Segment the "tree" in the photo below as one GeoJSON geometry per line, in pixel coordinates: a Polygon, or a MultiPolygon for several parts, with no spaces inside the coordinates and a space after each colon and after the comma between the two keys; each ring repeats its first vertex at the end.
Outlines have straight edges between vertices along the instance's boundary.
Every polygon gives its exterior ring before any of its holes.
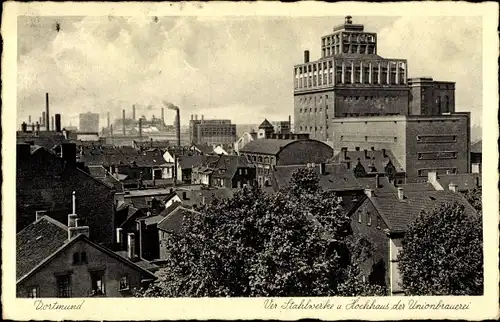
{"type": "Polygon", "coordinates": [[[185,216],[182,226],[183,234],[170,236],[168,245],[169,259],[159,275],[159,282],[147,289],[138,292],[136,296],[187,297],[226,297],[287,296],[381,295],[385,293],[381,287],[368,285],[362,281],[357,263],[362,257],[364,250],[357,247],[357,242],[350,232],[350,220],[334,195],[321,190],[312,168],[299,171],[293,175],[291,187],[275,194],[265,194],[257,187],[246,188],[236,193],[233,198],[214,201],[200,210],[200,215],[185,216]]]}
{"type": "Polygon", "coordinates": [[[464,196],[470,204],[474,207],[476,211],[481,213],[482,211],[482,190],[481,186],[470,190],[467,190],[464,194],[464,196]]]}
{"type": "Polygon", "coordinates": [[[464,206],[457,203],[452,204],[444,204],[429,213],[423,212],[410,226],[404,237],[401,251],[399,255],[399,267],[402,278],[402,287],[407,295],[481,295],[483,291],[483,256],[481,215],[467,213],[464,206]]]}

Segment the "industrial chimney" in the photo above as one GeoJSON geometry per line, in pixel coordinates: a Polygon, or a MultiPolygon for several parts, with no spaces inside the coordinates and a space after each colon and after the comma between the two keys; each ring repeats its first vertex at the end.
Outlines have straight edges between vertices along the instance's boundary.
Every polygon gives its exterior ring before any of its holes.
{"type": "Polygon", "coordinates": [[[139,118],[139,135],[141,142],[142,140],[142,118],[139,118]]]}
{"type": "Polygon", "coordinates": [[[50,130],[52,130],[53,132],[55,124],[54,121],[55,123],[54,116],[52,116],[51,119],[51,125],[50,130]]]}
{"type": "Polygon", "coordinates": [[[132,110],[133,114],[132,112],[133,115],[132,116],[133,120],[136,120],[136,108],[134,104],[133,107],[133,112],[132,110]]]}
{"type": "Polygon", "coordinates": [[[309,50],[305,50],[304,53],[304,63],[309,63],[310,59],[309,54],[310,56],[309,50]]]}
{"type": "Polygon", "coordinates": [[[42,112],[42,120],[41,118],[42,122],[40,123],[41,125],[42,126],[46,126],[46,112],[42,112]]]}
{"type": "Polygon", "coordinates": [[[28,125],[29,124],[33,123],[31,121],[31,115],[29,115],[28,121],[28,125]]]}
{"type": "Polygon", "coordinates": [[[161,108],[161,118],[164,125],[165,120],[164,122],[164,108],[161,108]]]}
{"type": "Polygon", "coordinates": [[[47,132],[49,129],[50,118],[49,109],[49,93],[46,93],[46,119],[44,120],[46,127],[47,132]]]}
{"type": "Polygon", "coordinates": [[[109,130],[110,124],[110,113],[108,110],[107,115],[107,127],[109,130]]]}
{"type": "Polygon", "coordinates": [[[61,132],[61,115],[59,114],[55,114],[55,131],[57,132],[61,132]]]}
{"type": "Polygon", "coordinates": [[[177,108],[176,113],[176,132],[177,146],[181,147],[180,138],[180,112],[179,108],[177,108]]]}
{"type": "Polygon", "coordinates": [[[122,112],[122,121],[123,135],[127,134],[126,133],[125,128],[125,109],[123,109],[122,112]]]}

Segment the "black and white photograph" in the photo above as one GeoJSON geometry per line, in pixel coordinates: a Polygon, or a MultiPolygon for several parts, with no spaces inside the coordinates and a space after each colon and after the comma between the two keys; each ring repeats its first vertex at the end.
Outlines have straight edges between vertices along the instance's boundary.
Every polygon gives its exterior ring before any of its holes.
{"type": "Polygon", "coordinates": [[[485,219],[491,228],[498,227],[498,190],[498,174],[490,165],[498,164],[497,147],[492,145],[489,164],[483,156],[483,142],[495,142],[499,132],[485,130],[487,119],[496,117],[497,100],[486,117],[484,9],[462,15],[421,13],[370,14],[365,10],[318,12],[313,15],[222,14],[216,15],[169,13],[146,9],[133,15],[114,11],[91,14],[26,11],[15,18],[16,70],[11,86],[15,97],[10,119],[3,118],[3,132],[15,137],[16,150],[3,150],[1,155],[12,154],[11,167],[2,166],[3,176],[15,177],[9,197],[16,206],[8,208],[15,236],[9,258],[16,271],[10,280],[17,299],[24,299],[32,312],[52,310],[82,311],[87,302],[103,298],[136,300],[203,299],[261,299],[257,308],[271,312],[344,309],[367,313],[392,309],[396,297],[406,310],[470,311],[470,300],[445,302],[444,298],[484,297],[489,286],[498,291],[498,277],[485,284],[485,219]],[[483,180],[493,195],[490,208],[483,209],[483,180]]]}

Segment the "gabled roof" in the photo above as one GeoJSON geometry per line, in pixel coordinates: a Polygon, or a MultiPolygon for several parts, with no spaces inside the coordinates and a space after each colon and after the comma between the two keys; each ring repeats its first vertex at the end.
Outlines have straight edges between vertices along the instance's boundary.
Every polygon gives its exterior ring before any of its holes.
{"type": "Polygon", "coordinates": [[[198,172],[204,172],[213,173],[213,177],[216,178],[232,179],[236,173],[239,168],[254,168],[255,166],[248,161],[246,157],[233,155],[221,155],[213,157],[208,157],[203,163],[203,164],[196,168],[198,172]]]}
{"type": "Polygon", "coordinates": [[[16,235],[16,278],[18,279],[28,273],[46,258],[47,258],[61,247],[68,239],[68,235],[67,226],[48,216],[43,217],[27,226],[16,235]]]}
{"type": "Polygon", "coordinates": [[[438,207],[443,203],[452,203],[457,202],[465,206],[466,212],[472,215],[477,213],[461,194],[448,191],[403,191],[404,195],[404,199],[399,201],[397,193],[383,193],[375,194],[369,199],[373,204],[391,232],[403,232],[407,230],[409,224],[415,220],[422,211],[431,211],[438,207]]]}
{"type": "Polygon", "coordinates": [[[192,167],[201,165],[206,159],[206,156],[202,155],[192,155],[188,156],[179,156],[178,159],[178,163],[182,170],[186,169],[193,168],[192,167]]]}
{"type": "Polygon", "coordinates": [[[196,214],[200,214],[199,212],[183,207],[178,207],[159,222],[157,227],[161,230],[171,233],[178,234],[182,234],[182,222],[185,216],[196,214]]]}
{"type": "Polygon", "coordinates": [[[391,150],[386,149],[384,156],[384,152],[380,150],[370,150],[366,151],[368,158],[366,156],[364,151],[356,151],[350,150],[346,151],[347,159],[344,157],[344,153],[345,152],[341,151],[333,157],[332,161],[337,163],[338,162],[343,162],[347,161],[351,162],[351,168],[354,169],[359,161],[367,173],[377,173],[382,174],[385,172],[385,168],[390,161],[393,165],[398,173],[404,172],[406,171],[394,155],[391,150]],[[376,171],[371,171],[373,166],[376,171]]]}
{"type": "Polygon", "coordinates": [[[482,153],[482,140],[478,141],[471,145],[471,149],[470,147],[472,153],[482,153]]]}
{"type": "Polygon", "coordinates": [[[277,155],[281,150],[281,149],[290,144],[298,140],[272,139],[257,139],[259,140],[254,140],[247,143],[239,152],[246,153],[251,153],[273,155],[277,155]]]}
{"type": "Polygon", "coordinates": [[[274,129],[274,127],[266,118],[259,126],[258,128],[261,129],[274,129]]]}
{"type": "Polygon", "coordinates": [[[107,171],[102,165],[97,166],[91,165],[93,166],[88,166],[89,172],[92,177],[99,179],[106,177],[107,171]]]}
{"type": "Polygon", "coordinates": [[[390,193],[397,192],[397,188],[400,187],[404,188],[404,191],[435,191],[436,189],[429,183],[417,183],[399,184],[396,186],[389,182],[388,178],[381,176],[379,179],[379,185],[380,186],[376,187],[376,177],[356,177],[357,181],[359,182],[364,189],[371,189],[375,192],[384,193],[390,193]]]}
{"type": "Polygon", "coordinates": [[[233,189],[227,188],[217,188],[213,189],[204,189],[190,190],[180,189],[176,191],[171,195],[163,199],[163,202],[167,202],[173,198],[176,194],[178,196],[183,207],[190,207],[202,205],[203,201],[207,204],[216,198],[219,199],[227,199],[232,198],[234,193],[233,189]],[[184,199],[184,194],[186,195],[186,199],[184,199]]]}
{"type": "Polygon", "coordinates": [[[17,234],[16,257],[16,275],[17,283],[21,282],[30,276],[39,269],[48,263],[60,253],[78,241],[82,241],[92,246],[102,252],[141,272],[146,276],[152,279],[157,279],[152,273],[142,268],[131,261],[119,255],[107,248],[94,242],[84,235],[80,234],[70,240],[68,238],[67,226],[64,225],[46,216],[44,216],[37,221],[29,225],[17,234]]]}
{"type": "Polygon", "coordinates": [[[207,145],[201,144],[195,144],[193,143],[191,147],[191,149],[192,149],[207,155],[213,153],[213,148],[207,145]]]}
{"type": "Polygon", "coordinates": [[[177,201],[175,201],[168,207],[163,210],[160,214],[161,215],[164,217],[165,217],[178,207],[182,205],[182,203],[177,201]]]}
{"type": "MultiPolygon", "coordinates": [[[[322,176],[320,173],[320,165],[315,165],[313,169],[319,177],[319,184],[323,189],[333,191],[363,190],[363,188],[351,172],[342,164],[328,164],[324,166],[326,171],[322,176]]],[[[275,171],[272,172],[272,184],[275,191],[281,189],[286,188],[289,184],[292,178],[294,172],[301,168],[307,168],[307,165],[295,165],[291,166],[277,166],[275,171]]]]}

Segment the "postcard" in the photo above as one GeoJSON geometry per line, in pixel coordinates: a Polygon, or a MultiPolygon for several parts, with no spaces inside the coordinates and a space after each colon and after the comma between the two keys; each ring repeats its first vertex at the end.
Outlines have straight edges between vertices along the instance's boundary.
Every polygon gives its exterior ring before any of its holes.
{"type": "Polygon", "coordinates": [[[2,31],[5,47],[2,59],[2,236],[2,297],[4,318],[19,320],[298,319],[498,319],[499,305],[498,235],[499,211],[498,184],[498,5],[494,3],[420,2],[386,3],[265,2],[61,3],[9,2],[4,5],[2,31]]]}

